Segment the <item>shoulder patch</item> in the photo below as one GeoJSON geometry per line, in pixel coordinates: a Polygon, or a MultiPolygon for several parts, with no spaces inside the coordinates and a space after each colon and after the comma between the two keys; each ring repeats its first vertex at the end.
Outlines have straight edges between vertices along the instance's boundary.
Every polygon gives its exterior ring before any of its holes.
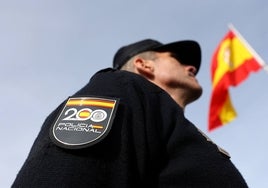
{"type": "Polygon", "coordinates": [[[91,146],[99,142],[105,138],[109,132],[111,128],[112,124],[117,108],[120,99],[113,98],[93,97],[71,97],[66,101],[65,105],[50,130],[50,137],[53,142],[57,145],[63,148],[70,149],[79,149],[91,146]]]}

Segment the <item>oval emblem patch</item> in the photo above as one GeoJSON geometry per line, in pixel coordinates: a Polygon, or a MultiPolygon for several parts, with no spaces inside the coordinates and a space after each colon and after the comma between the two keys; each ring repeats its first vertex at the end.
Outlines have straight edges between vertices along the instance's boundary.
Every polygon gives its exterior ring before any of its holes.
{"type": "Polygon", "coordinates": [[[110,98],[94,97],[69,97],[64,107],[53,125],[50,130],[50,137],[55,144],[61,147],[68,149],[78,149],[87,147],[93,145],[97,143],[107,136],[111,128],[112,124],[116,111],[120,99],[110,98]]]}

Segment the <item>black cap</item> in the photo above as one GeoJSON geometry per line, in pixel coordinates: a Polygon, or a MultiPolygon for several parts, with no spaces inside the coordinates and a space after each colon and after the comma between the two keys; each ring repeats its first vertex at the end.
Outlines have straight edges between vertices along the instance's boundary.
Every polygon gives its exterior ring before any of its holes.
{"type": "Polygon", "coordinates": [[[199,45],[196,41],[189,40],[179,41],[167,44],[163,44],[155,40],[149,39],[144,39],[146,40],[139,41],[135,43],[130,44],[126,46],[121,47],[116,53],[114,57],[113,63],[113,67],[116,69],[120,69],[129,59],[138,54],[144,52],[148,51],[165,52],[170,52],[174,54],[176,59],[181,63],[184,64],[191,65],[195,66],[197,73],[199,70],[201,62],[201,49],[199,45]]]}

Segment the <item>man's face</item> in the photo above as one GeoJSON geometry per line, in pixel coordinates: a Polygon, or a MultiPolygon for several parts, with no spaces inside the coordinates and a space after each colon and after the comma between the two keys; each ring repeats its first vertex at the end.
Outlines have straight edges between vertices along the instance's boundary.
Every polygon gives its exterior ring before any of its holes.
{"type": "Polygon", "coordinates": [[[189,96],[190,103],[191,102],[195,100],[201,96],[202,92],[202,88],[195,77],[196,69],[194,66],[181,64],[178,60],[171,56],[170,52],[165,52],[161,53],[157,52],[159,53],[156,53],[157,57],[154,61],[155,64],[154,69],[154,75],[157,82],[166,88],[165,90],[169,89],[182,90],[179,92],[185,92],[186,95],[190,95],[189,96]]]}

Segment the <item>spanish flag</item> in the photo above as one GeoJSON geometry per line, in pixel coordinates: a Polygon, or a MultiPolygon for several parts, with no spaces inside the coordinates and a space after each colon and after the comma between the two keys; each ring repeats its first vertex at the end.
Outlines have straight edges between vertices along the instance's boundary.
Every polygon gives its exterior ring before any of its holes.
{"type": "Polygon", "coordinates": [[[228,88],[232,86],[236,86],[243,82],[247,78],[251,72],[256,72],[260,70],[265,64],[264,62],[257,54],[249,45],[232,25],[229,30],[220,43],[217,48],[213,55],[212,60],[211,69],[212,91],[210,103],[209,114],[209,121],[208,130],[210,131],[221,126],[230,122],[236,118],[237,114],[232,104],[228,88]]]}

